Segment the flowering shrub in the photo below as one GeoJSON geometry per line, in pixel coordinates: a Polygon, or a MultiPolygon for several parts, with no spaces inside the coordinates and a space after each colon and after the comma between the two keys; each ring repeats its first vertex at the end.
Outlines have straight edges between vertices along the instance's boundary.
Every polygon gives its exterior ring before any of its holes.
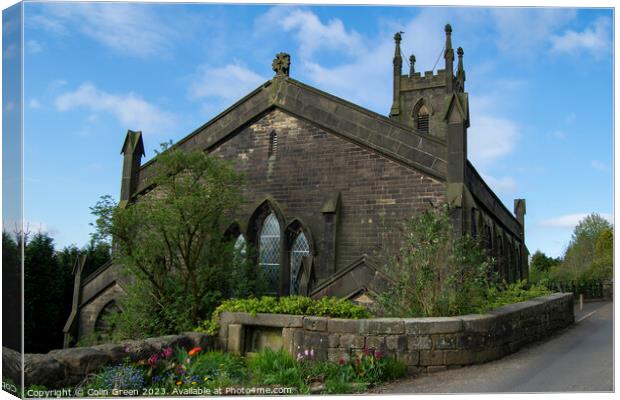
{"type": "Polygon", "coordinates": [[[364,348],[359,356],[355,357],[348,361],[340,358],[339,363],[348,374],[353,376],[358,380],[364,381],[373,384],[395,379],[406,375],[406,366],[400,361],[390,358],[385,357],[380,351],[370,348],[364,348]]]}

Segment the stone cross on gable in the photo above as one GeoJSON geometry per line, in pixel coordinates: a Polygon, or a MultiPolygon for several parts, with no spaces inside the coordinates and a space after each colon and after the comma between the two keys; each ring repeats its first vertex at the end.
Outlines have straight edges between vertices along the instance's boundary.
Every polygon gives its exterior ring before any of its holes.
{"type": "Polygon", "coordinates": [[[290,62],[290,55],[283,52],[279,52],[276,56],[272,63],[272,69],[276,72],[276,76],[289,76],[290,62]]]}

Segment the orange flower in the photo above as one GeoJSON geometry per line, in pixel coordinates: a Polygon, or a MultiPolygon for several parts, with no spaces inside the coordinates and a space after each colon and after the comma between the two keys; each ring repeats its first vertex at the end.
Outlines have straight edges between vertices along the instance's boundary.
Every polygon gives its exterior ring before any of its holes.
{"type": "Polygon", "coordinates": [[[192,349],[188,352],[188,354],[190,357],[195,355],[200,352],[202,351],[201,347],[196,347],[192,349]]]}

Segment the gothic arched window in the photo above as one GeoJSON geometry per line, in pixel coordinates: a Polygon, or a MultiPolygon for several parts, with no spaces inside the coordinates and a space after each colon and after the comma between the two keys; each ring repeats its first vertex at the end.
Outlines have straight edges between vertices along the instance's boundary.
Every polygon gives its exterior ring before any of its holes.
{"type": "Polygon", "coordinates": [[[426,105],[422,104],[420,108],[418,109],[415,122],[416,124],[416,128],[420,131],[427,133],[429,132],[429,125],[430,113],[426,105]]]}
{"type": "Polygon", "coordinates": [[[299,294],[299,285],[298,278],[301,271],[302,261],[303,257],[308,256],[310,252],[310,248],[306,237],[301,230],[295,239],[291,248],[290,265],[290,295],[299,294]]]}
{"type": "Polygon", "coordinates": [[[281,229],[277,218],[273,212],[269,212],[262,225],[259,236],[259,265],[267,281],[267,288],[268,293],[277,294],[278,292],[280,271],[281,249],[281,229]]]}

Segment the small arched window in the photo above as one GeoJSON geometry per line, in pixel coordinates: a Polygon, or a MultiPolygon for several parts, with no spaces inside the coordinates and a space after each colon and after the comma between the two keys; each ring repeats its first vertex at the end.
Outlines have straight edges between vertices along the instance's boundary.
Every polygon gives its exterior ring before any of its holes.
{"type": "Polygon", "coordinates": [[[308,256],[310,252],[309,244],[303,232],[301,230],[295,239],[291,248],[290,265],[290,295],[299,294],[299,276],[301,269],[303,257],[308,256]]]}
{"type": "Polygon", "coordinates": [[[265,219],[261,228],[259,236],[259,265],[267,282],[267,289],[269,293],[277,294],[279,285],[281,250],[281,229],[277,218],[273,212],[270,212],[265,219]]]}
{"type": "Polygon", "coordinates": [[[277,152],[278,142],[278,137],[276,132],[272,131],[270,134],[269,139],[268,158],[271,159],[275,157],[277,152]]]}
{"type": "Polygon", "coordinates": [[[416,119],[416,128],[420,131],[427,133],[429,132],[429,124],[430,114],[429,110],[426,105],[422,104],[417,112],[416,119]]]}

